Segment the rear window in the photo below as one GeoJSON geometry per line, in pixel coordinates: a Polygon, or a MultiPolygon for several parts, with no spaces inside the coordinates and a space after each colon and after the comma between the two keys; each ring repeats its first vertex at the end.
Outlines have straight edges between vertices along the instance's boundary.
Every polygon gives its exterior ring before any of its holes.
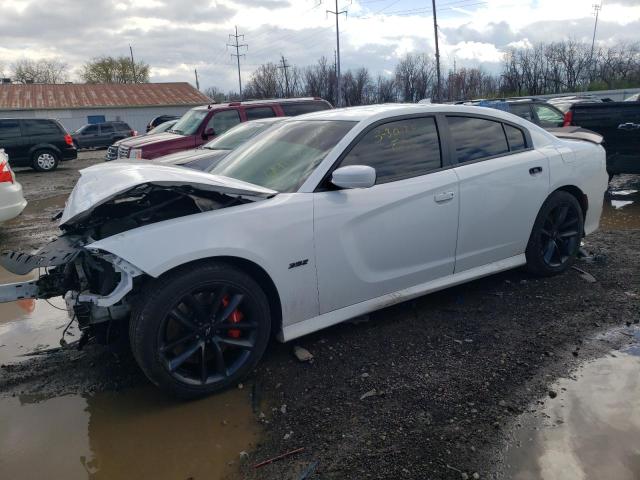
{"type": "Polygon", "coordinates": [[[114,123],[113,126],[118,130],[130,130],[130,128],[128,124],[121,122],[119,123],[114,123]]]}
{"type": "Polygon", "coordinates": [[[272,108],[268,107],[257,107],[255,108],[250,108],[245,110],[246,115],[248,120],[254,120],[258,119],[274,117],[275,113],[272,108]]]}
{"type": "Polygon", "coordinates": [[[447,117],[450,130],[456,150],[457,162],[460,163],[477,160],[507,153],[509,149],[504,131],[500,122],[485,119],[469,117],[451,116],[447,117]]]}
{"type": "Polygon", "coordinates": [[[510,151],[515,151],[522,150],[526,149],[526,142],[524,134],[522,130],[507,124],[503,124],[509,145],[510,151]]]}
{"type": "Polygon", "coordinates": [[[530,108],[529,104],[509,104],[509,112],[520,117],[532,122],[534,122],[533,116],[530,108]]]}
{"type": "Polygon", "coordinates": [[[1,141],[10,139],[21,136],[21,132],[19,122],[18,120],[8,120],[0,120],[0,149],[2,145],[1,141]]]}
{"type": "Polygon", "coordinates": [[[107,124],[100,126],[101,130],[101,133],[104,134],[114,133],[115,130],[114,129],[113,125],[107,124]]]}
{"type": "Polygon", "coordinates": [[[49,120],[30,119],[26,119],[22,121],[25,136],[26,135],[34,136],[41,135],[58,135],[62,133],[61,129],[56,122],[49,120]]]}
{"type": "Polygon", "coordinates": [[[285,116],[295,116],[319,111],[328,110],[329,106],[324,102],[310,102],[306,103],[282,103],[281,107],[283,110],[285,116]]]}

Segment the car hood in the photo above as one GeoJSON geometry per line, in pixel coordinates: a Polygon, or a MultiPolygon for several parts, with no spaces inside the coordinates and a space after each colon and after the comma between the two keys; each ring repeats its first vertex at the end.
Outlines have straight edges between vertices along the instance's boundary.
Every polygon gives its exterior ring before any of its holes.
{"type": "Polygon", "coordinates": [[[181,165],[195,160],[208,159],[214,159],[226,156],[231,152],[228,150],[214,150],[203,148],[198,148],[171,154],[156,158],[151,161],[157,164],[174,165],[181,165]]]}
{"type": "Polygon", "coordinates": [[[181,188],[189,187],[197,191],[216,192],[232,196],[253,199],[269,198],[277,194],[276,191],[238,180],[181,167],[136,161],[115,161],[96,165],[80,171],[81,175],[67,201],[60,220],[60,226],[72,224],[87,218],[95,208],[134,188],[144,185],[181,188]]]}
{"type": "Polygon", "coordinates": [[[141,148],[148,145],[156,143],[171,141],[178,141],[184,138],[184,136],[168,132],[161,132],[161,133],[150,135],[141,135],[127,138],[126,140],[122,141],[121,145],[131,148],[141,148]]]}

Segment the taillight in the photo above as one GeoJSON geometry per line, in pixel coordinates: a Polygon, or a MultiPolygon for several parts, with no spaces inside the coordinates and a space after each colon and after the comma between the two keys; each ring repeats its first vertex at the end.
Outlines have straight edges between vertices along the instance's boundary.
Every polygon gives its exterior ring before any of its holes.
{"type": "Polygon", "coordinates": [[[563,127],[571,126],[573,118],[573,114],[572,110],[568,110],[564,115],[563,123],[563,127]]]}
{"type": "Polygon", "coordinates": [[[14,179],[11,171],[9,168],[8,164],[4,161],[0,163],[0,183],[6,183],[4,182],[14,183],[14,179]]]}
{"type": "Polygon", "coordinates": [[[65,143],[70,146],[73,146],[73,140],[71,135],[67,133],[64,137],[65,143]]]}
{"type": "Polygon", "coordinates": [[[134,130],[131,130],[130,133],[131,136],[137,136],[138,134],[138,132],[134,130]]]}

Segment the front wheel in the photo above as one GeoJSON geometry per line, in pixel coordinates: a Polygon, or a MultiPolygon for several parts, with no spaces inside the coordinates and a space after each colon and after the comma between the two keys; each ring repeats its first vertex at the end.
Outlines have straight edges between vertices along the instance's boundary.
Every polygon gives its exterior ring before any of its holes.
{"type": "Polygon", "coordinates": [[[130,340],[135,358],[146,375],[154,384],[181,398],[194,398],[221,390],[239,381],[256,366],[267,346],[271,330],[269,305],[263,290],[250,276],[232,266],[222,263],[212,263],[182,268],[152,283],[146,290],[147,294],[131,317],[130,340]]]}
{"type": "Polygon", "coordinates": [[[527,268],[533,273],[542,276],[550,276],[564,272],[572,263],[578,252],[583,231],[584,222],[582,209],[576,198],[568,192],[562,191],[556,191],[548,197],[542,206],[535,221],[526,251],[527,268]]]}

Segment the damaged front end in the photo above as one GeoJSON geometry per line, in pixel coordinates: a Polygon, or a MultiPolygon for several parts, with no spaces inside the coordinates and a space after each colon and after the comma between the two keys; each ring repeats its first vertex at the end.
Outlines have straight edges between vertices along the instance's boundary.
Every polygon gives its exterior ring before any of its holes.
{"type": "MultiPolygon", "coordinates": [[[[86,169],[71,195],[61,217],[61,236],[32,254],[10,251],[0,254],[0,265],[11,273],[25,275],[37,269],[40,274],[37,280],[0,285],[0,302],[8,302],[26,298],[46,299],[59,296],[64,298],[70,317],[77,322],[83,334],[82,344],[89,339],[95,339],[101,343],[109,343],[117,338],[130,314],[133,301],[148,275],[134,265],[119,257],[91,246],[96,241],[153,223],[254,202],[273,196],[276,192],[250,187],[198,172],[199,178],[176,180],[174,167],[157,167],[152,170],[146,168],[119,166],[120,175],[114,169],[86,169]],[[103,183],[115,175],[120,184],[117,189],[101,189],[95,180],[98,176],[103,183]],[[164,168],[172,169],[162,174],[164,168]]],[[[180,168],[179,175],[195,177],[189,172],[183,173],[180,168]]]]}

